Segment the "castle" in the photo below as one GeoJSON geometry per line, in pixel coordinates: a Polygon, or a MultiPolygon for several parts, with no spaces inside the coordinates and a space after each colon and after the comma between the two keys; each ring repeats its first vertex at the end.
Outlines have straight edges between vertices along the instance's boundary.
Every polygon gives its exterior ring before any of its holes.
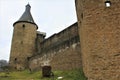
{"type": "Polygon", "coordinates": [[[81,62],[81,58],[79,58],[81,54],[80,55],[79,46],[80,48],[79,43],[78,26],[77,22],[68,27],[62,31],[58,33],[53,34],[53,35],[46,39],[45,40],[46,33],[38,31],[37,32],[38,27],[36,23],[34,21],[30,11],[31,6],[28,4],[27,6],[26,4],[26,9],[25,11],[18,21],[13,24],[14,28],[14,30],[12,42],[10,60],[10,66],[18,70],[22,70],[29,67],[30,68],[33,70],[36,69],[40,69],[42,66],[47,65],[51,65],[53,69],[63,69],[64,66],[64,69],[80,68],[78,67],[82,65],[80,64],[76,64],[77,62],[81,62]],[[78,61],[75,63],[71,60],[78,61]],[[68,67],[72,65],[74,67],[68,67]],[[61,58],[60,59],[60,54],[61,56],[61,58]],[[71,59],[70,57],[71,54],[71,59]],[[63,62],[61,61],[63,60],[63,62]],[[61,64],[61,68],[60,66],[61,64]]]}
{"type": "Polygon", "coordinates": [[[53,35],[46,39],[45,38],[46,33],[42,32],[36,31],[38,28],[37,24],[34,21],[30,12],[30,5],[28,4],[25,11],[19,20],[13,24],[14,28],[14,30],[11,49],[10,62],[10,66],[18,70],[22,70],[29,67],[29,68],[33,70],[37,69],[41,69],[42,66],[46,65],[50,65],[55,70],[67,70],[83,68],[85,75],[88,79],[89,80],[119,80],[120,78],[120,36],[119,38],[120,32],[120,1],[118,0],[75,0],[77,16],[78,17],[78,21],[62,31],[53,35]]]}

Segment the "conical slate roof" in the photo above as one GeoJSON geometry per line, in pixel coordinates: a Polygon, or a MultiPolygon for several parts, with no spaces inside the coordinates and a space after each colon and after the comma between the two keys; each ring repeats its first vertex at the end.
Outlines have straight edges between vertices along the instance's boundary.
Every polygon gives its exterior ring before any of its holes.
{"type": "Polygon", "coordinates": [[[30,11],[31,7],[28,3],[26,6],[26,7],[25,11],[21,17],[20,16],[19,20],[14,23],[13,26],[17,23],[22,22],[26,22],[34,24],[37,26],[37,30],[38,28],[38,27],[34,21],[30,11]]]}
{"type": "Polygon", "coordinates": [[[34,23],[34,21],[30,11],[31,7],[28,3],[26,6],[26,10],[25,11],[18,21],[26,21],[34,23]]]}

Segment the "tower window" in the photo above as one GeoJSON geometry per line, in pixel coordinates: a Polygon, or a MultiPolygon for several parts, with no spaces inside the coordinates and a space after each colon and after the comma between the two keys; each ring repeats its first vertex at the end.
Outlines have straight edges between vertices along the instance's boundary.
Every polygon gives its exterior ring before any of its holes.
{"type": "Polygon", "coordinates": [[[111,5],[111,1],[107,1],[109,0],[105,1],[105,5],[106,7],[110,7],[111,5]]]}
{"type": "Polygon", "coordinates": [[[13,59],[16,61],[17,61],[17,58],[13,59]]]}
{"type": "Polygon", "coordinates": [[[23,44],[23,41],[21,41],[21,44],[23,44]]]}
{"type": "Polygon", "coordinates": [[[22,25],[24,29],[25,27],[24,23],[23,25],[22,25]]]}
{"type": "Polygon", "coordinates": [[[83,20],[83,14],[82,12],[81,17],[83,20]]]}
{"type": "Polygon", "coordinates": [[[31,60],[30,59],[30,57],[27,57],[27,61],[31,60]]]}
{"type": "Polygon", "coordinates": [[[17,62],[17,58],[15,58],[14,61],[15,64],[17,62]]]}

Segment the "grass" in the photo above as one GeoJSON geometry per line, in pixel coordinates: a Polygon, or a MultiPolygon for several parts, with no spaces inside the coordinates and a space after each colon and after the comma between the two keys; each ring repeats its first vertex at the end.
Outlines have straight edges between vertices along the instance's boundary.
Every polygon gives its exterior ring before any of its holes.
{"type": "Polygon", "coordinates": [[[21,71],[13,71],[8,73],[6,72],[0,72],[0,80],[58,80],[57,77],[61,76],[64,78],[60,80],[87,80],[83,73],[83,72],[80,68],[79,70],[75,70],[65,71],[53,71],[55,76],[53,77],[55,78],[42,78],[42,76],[41,71],[39,71],[31,73],[27,70],[21,71]]]}

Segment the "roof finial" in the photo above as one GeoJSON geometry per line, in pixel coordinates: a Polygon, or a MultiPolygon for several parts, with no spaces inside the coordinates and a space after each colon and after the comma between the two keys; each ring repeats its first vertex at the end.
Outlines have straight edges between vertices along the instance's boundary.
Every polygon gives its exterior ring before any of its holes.
{"type": "Polygon", "coordinates": [[[26,10],[29,11],[30,11],[31,7],[29,3],[26,5],[26,10]]]}
{"type": "Polygon", "coordinates": [[[30,5],[29,1],[27,5],[30,5]]]}

